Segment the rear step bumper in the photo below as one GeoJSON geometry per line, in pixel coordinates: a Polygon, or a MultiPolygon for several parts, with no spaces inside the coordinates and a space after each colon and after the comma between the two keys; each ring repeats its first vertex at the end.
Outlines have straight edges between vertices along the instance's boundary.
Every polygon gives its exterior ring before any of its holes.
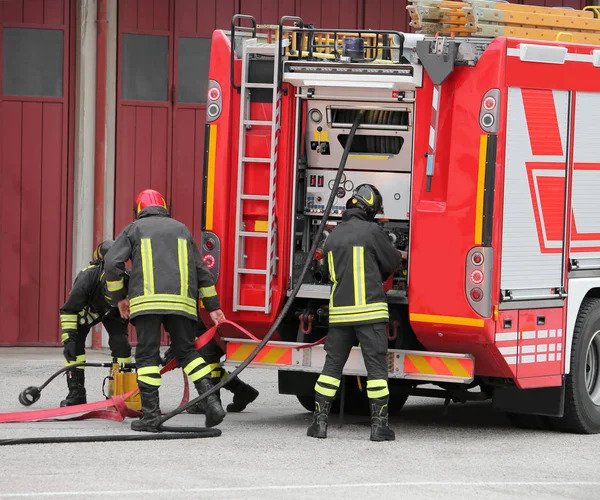
{"type": "MultiPolygon", "coordinates": [[[[389,378],[413,380],[430,382],[471,383],[474,377],[474,359],[472,355],[464,354],[400,350],[388,350],[388,364],[389,378]]],[[[326,353],[322,345],[303,348],[299,348],[297,343],[283,342],[269,342],[259,353],[250,365],[255,367],[274,368],[281,370],[311,372],[320,373],[324,365],[326,353]]],[[[259,342],[249,340],[231,339],[223,339],[226,344],[226,367],[235,367],[245,360],[254,350],[259,342]]],[[[344,375],[366,376],[367,374],[360,347],[353,347],[344,369],[344,375]]]]}

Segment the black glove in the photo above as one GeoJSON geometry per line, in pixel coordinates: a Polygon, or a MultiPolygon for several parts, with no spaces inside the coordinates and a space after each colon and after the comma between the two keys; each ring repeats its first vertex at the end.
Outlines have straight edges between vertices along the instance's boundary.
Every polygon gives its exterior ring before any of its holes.
{"type": "Polygon", "coordinates": [[[65,341],[64,346],[63,353],[65,358],[67,362],[75,362],[77,358],[76,351],[76,344],[74,340],[70,338],[65,341]]]}

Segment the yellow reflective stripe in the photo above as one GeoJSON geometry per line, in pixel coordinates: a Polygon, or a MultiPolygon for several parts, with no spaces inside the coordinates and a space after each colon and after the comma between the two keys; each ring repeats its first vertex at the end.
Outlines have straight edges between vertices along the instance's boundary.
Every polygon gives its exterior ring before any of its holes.
{"type": "Polygon", "coordinates": [[[154,295],[154,285],[153,266],[151,242],[149,238],[143,238],[141,241],[141,252],[142,268],[144,292],[144,295],[154,295]]]}
{"type": "Polygon", "coordinates": [[[118,357],[117,359],[117,363],[121,364],[122,363],[128,363],[132,361],[132,357],[130,356],[128,357],[122,358],[118,357]]]}
{"type": "Polygon", "coordinates": [[[160,368],[157,366],[149,366],[145,367],[141,367],[137,369],[138,376],[141,375],[160,374],[160,368]]]}
{"type": "Polygon", "coordinates": [[[319,377],[317,382],[321,382],[326,383],[332,385],[338,388],[340,384],[340,380],[333,377],[321,374],[319,377]]]}
{"type": "Polygon", "coordinates": [[[353,268],[354,286],[355,304],[358,306],[366,303],[365,275],[364,270],[364,247],[353,247],[353,268]]]}
{"type": "Polygon", "coordinates": [[[389,315],[387,311],[385,312],[370,313],[360,314],[346,314],[334,316],[329,315],[329,323],[339,323],[360,321],[364,321],[380,319],[385,320],[389,319],[389,315]]]}
{"type": "Polygon", "coordinates": [[[178,241],[178,257],[179,261],[180,283],[180,295],[186,297],[188,296],[188,276],[189,272],[188,265],[188,257],[187,242],[185,239],[179,238],[178,241]]]}
{"type": "Polygon", "coordinates": [[[190,381],[194,383],[195,382],[209,375],[210,373],[210,369],[207,365],[205,367],[199,370],[198,370],[189,376],[190,377],[190,381]]]}
{"type": "Polygon", "coordinates": [[[328,251],[328,266],[329,270],[330,278],[333,284],[331,289],[330,298],[330,308],[333,308],[333,300],[334,294],[337,284],[336,274],[335,271],[333,255],[332,251],[328,251]]]}
{"type": "Polygon", "coordinates": [[[336,395],[337,389],[333,389],[327,388],[322,386],[317,383],[314,388],[315,392],[325,396],[328,397],[333,397],[336,395]]]}
{"type": "Polygon", "coordinates": [[[202,287],[199,289],[200,295],[203,298],[207,298],[216,296],[217,294],[216,290],[214,286],[209,286],[211,287],[202,287]]]}
{"type": "Polygon", "coordinates": [[[184,372],[188,375],[197,367],[202,364],[205,364],[205,360],[201,357],[199,357],[188,363],[184,368],[184,372]]]}
{"type": "Polygon", "coordinates": [[[367,380],[367,394],[369,398],[378,398],[387,396],[389,393],[388,384],[386,380],[382,379],[376,379],[372,380],[367,380]]]}
{"type": "MultiPolygon", "coordinates": [[[[81,363],[86,361],[86,355],[84,354],[76,356],[76,361],[65,361],[64,365],[67,366],[76,364],[81,363]]],[[[77,367],[83,369],[86,367],[77,367]]]]}
{"type": "Polygon", "coordinates": [[[140,376],[138,372],[138,381],[152,386],[159,387],[161,384],[161,380],[162,380],[159,376],[158,378],[141,375],[140,376]]]}
{"type": "Polygon", "coordinates": [[[69,338],[69,334],[67,333],[63,333],[61,337],[61,339],[63,343],[69,338]]]}
{"type": "Polygon", "coordinates": [[[64,321],[76,321],[77,319],[77,314],[61,314],[60,317],[61,322],[64,321]]]}
{"type": "Polygon", "coordinates": [[[141,296],[130,299],[130,305],[134,305],[143,304],[151,302],[157,302],[172,303],[191,306],[192,307],[196,306],[195,300],[189,297],[182,297],[178,295],[166,294],[156,294],[148,296],[141,296]]]}
{"type": "Polygon", "coordinates": [[[197,317],[197,313],[196,309],[183,305],[171,303],[166,303],[157,302],[153,303],[145,304],[142,305],[130,306],[130,313],[135,314],[139,312],[155,311],[174,311],[181,312],[197,317]]]}
{"type": "Polygon", "coordinates": [[[368,390],[367,394],[369,399],[370,398],[379,398],[384,397],[389,395],[389,390],[386,386],[384,389],[378,390],[377,391],[373,390],[368,390]]]}
{"type": "Polygon", "coordinates": [[[108,291],[111,292],[119,291],[119,290],[123,289],[124,285],[124,281],[122,277],[121,279],[120,279],[116,281],[106,281],[108,291]]]}
{"type": "Polygon", "coordinates": [[[68,330],[76,330],[78,325],[77,322],[62,322],[61,325],[63,331],[68,330]]]}
{"type": "Polygon", "coordinates": [[[389,305],[385,302],[378,302],[376,303],[367,304],[359,306],[334,306],[333,309],[334,311],[338,311],[341,313],[362,312],[366,312],[374,310],[383,309],[387,310],[389,305]]]}

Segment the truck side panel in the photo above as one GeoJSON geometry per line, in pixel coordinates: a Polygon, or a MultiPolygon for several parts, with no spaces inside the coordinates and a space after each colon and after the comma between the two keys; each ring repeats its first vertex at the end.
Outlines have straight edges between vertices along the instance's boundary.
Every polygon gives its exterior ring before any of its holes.
{"type": "Polygon", "coordinates": [[[565,195],[564,180],[567,164],[567,144],[569,113],[569,92],[561,91],[508,88],[508,98],[504,190],[501,278],[501,289],[512,293],[515,298],[554,295],[552,289],[562,287],[562,263],[565,195]],[[555,182],[556,177],[562,181],[555,182]]]}

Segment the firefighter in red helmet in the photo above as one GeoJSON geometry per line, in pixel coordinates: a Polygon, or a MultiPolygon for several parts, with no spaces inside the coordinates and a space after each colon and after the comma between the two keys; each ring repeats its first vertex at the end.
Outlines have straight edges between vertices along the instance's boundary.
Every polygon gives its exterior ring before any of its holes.
{"type": "MultiPolygon", "coordinates": [[[[120,233],[106,258],[106,272],[109,290],[123,317],[130,317],[136,329],[138,341],[135,356],[143,417],[139,420],[132,422],[131,429],[138,431],[158,432],[161,415],[159,403],[159,388],[161,384],[160,365],[160,347],[161,325],[169,332],[175,357],[201,395],[212,388],[210,376],[211,368],[197,352],[194,345],[194,326],[197,319],[197,304],[200,297],[215,324],[224,319],[214,285],[214,278],[204,263],[190,232],[186,226],[170,217],[164,197],[155,190],[143,190],[136,198],[134,208],[135,221],[130,224],[120,233]],[[125,264],[130,258],[132,263],[131,277],[128,284],[124,282],[125,264]]],[[[213,394],[205,400],[207,428],[217,425],[224,419],[225,413],[217,396],[213,394]]]]}
{"type": "MultiPolygon", "coordinates": [[[[60,310],[60,317],[64,349],[65,365],[85,362],[86,358],[85,344],[87,336],[91,328],[101,322],[109,334],[109,345],[114,362],[121,363],[131,362],[131,347],[128,340],[128,321],[121,318],[116,306],[112,304],[108,292],[104,269],[104,257],[113,244],[113,240],[105,240],[96,247],[93,256],[93,260],[89,266],[80,271],[74,282],[68,298],[60,310]]],[[[67,372],[68,396],[60,403],[61,407],[86,403],[85,376],[84,367],[78,367],[67,372]]]]}
{"type": "Polygon", "coordinates": [[[357,186],[348,202],[340,224],[331,233],[324,244],[324,252],[327,256],[329,275],[332,283],[329,308],[329,329],[325,344],[326,362],[315,386],[315,408],[312,423],[307,432],[308,436],[326,439],[328,415],[341,381],[343,369],[352,348],[359,341],[368,373],[367,390],[371,413],[371,441],[386,441],[395,439],[394,431],[388,427],[388,407],[389,395],[388,384],[386,324],[389,318],[385,291],[382,284],[400,265],[406,253],[395,249],[383,229],[373,221],[378,213],[383,213],[382,196],[375,186],[367,184],[357,186]]]}

